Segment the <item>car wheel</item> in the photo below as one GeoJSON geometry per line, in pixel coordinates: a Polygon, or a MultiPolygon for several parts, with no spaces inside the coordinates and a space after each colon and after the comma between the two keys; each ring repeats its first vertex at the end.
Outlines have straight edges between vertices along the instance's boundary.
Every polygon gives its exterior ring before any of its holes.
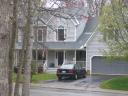
{"type": "Polygon", "coordinates": [[[63,79],[60,77],[58,77],[58,81],[61,81],[63,79]]]}
{"type": "Polygon", "coordinates": [[[75,73],[74,79],[77,80],[78,79],[78,75],[76,74],[75,73]]]}

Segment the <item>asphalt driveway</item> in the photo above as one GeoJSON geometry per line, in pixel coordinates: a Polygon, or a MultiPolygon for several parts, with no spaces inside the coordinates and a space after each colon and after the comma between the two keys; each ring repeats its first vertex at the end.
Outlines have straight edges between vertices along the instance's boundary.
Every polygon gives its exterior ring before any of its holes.
{"type": "Polygon", "coordinates": [[[102,81],[111,79],[115,77],[119,77],[120,76],[108,75],[94,75],[90,76],[86,76],[88,77],[79,81],[78,79],[79,83],[75,84],[77,86],[81,86],[82,88],[82,86],[90,88],[98,88],[100,84],[102,81]]]}
{"type": "Polygon", "coordinates": [[[95,89],[93,90],[98,89],[99,89],[99,86],[101,82],[105,80],[112,79],[114,77],[119,77],[117,76],[103,75],[94,75],[90,76],[85,77],[87,78],[83,78],[76,80],[67,80],[69,79],[60,81],[56,80],[43,82],[39,85],[45,87],[49,88],[47,87],[51,88],[55,88],[60,89],[58,88],[65,89],[85,89],[83,90],[88,89],[95,89]]]}

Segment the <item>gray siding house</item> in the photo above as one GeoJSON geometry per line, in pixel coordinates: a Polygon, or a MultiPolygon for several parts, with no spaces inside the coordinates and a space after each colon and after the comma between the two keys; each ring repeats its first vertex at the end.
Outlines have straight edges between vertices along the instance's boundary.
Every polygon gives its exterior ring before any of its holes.
{"type": "MultiPolygon", "coordinates": [[[[74,17],[71,19],[66,19],[58,17],[51,15],[47,12],[43,12],[40,16],[41,17],[36,18],[37,24],[34,24],[33,27],[34,34],[34,38],[33,43],[34,41],[33,48],[33,61],[37,61],[38,63],[36,64],[40,64],[46,68],[57,68],[63,64],[66,63],[77,63],[81,65],[82,66],[86,67],[86,70],[93,74],[128,74],[128,66],[127,62],[123,61],[117,61],[107,62],[103,54],[104,54],[103,50],[109,50],[107,46],[104,42],[101,42],[102,34],[101,36],[100,32],[96,32],[96,29],[98,25],[98,18],[97,16],[86,18],[86,19],[81,16],[88,16],[86,8],[84,8],[80,10],[76,9],[75,10],[69,9],[67,9],[66,12],[73,13],[75,14],[76,12],[83,18],[74,17]]],[[[18,42],[16,44],[16,57],[15,64],[19,64],[19,59],[22,46],[22,28],[19,28],[18,38],[18,42]]]]}
{"type": "MultiPolygon", "coordinates": [[[[72,14],[73,15],[72,18],[68,19],[62,18],[49,14],[49,12],[43,11],[38,17],[33,19],[33,20],[37,21],[36,24],[33,25],[34,36],[33,45],[33,62],[34,60],[38,62],[38,64],[42,64],[46,66],[47,68],[54,67],[56,68],[60,66],[64,63],[78,63],[82,66],[86,67],[86,49],[84,46],[86,42],[89,38],[96,27],[97,25],[97,17],[95,17],[85,18],[88,17],[87,8],[88,7],[83,6],[81,9],[77,8],[74,9],[70,8],[64,9],[64,12],[66,12],[66,14],[72,14]]],[[[20,63],[19,62],[19,59],[22,46],[23,31],[22,28],[19,27],[18,37],[18,41],[16,44],[16,64],[20,63]]],[[[63,15],[64,17],[65,15],[65,14],[63,15]]]]}

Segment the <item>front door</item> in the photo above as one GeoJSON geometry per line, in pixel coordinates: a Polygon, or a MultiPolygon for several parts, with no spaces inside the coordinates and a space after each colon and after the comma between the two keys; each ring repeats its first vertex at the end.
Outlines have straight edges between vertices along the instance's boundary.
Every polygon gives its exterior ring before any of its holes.
{"type": "Polygon", "coordinates": [[[64,52],[62,51],[58,51],[58,66],[62,65],[64,60],[64,52]]]}

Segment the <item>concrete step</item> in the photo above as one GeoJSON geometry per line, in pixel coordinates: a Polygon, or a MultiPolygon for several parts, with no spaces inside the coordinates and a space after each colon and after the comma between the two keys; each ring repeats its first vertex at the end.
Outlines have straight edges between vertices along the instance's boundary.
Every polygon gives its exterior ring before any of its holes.
{"type": "Polygon", "coordinates": [[[51,73],[56,73],[57,69],[58,68],[48,68],[46,71],[46,72],[51,73]]]}

